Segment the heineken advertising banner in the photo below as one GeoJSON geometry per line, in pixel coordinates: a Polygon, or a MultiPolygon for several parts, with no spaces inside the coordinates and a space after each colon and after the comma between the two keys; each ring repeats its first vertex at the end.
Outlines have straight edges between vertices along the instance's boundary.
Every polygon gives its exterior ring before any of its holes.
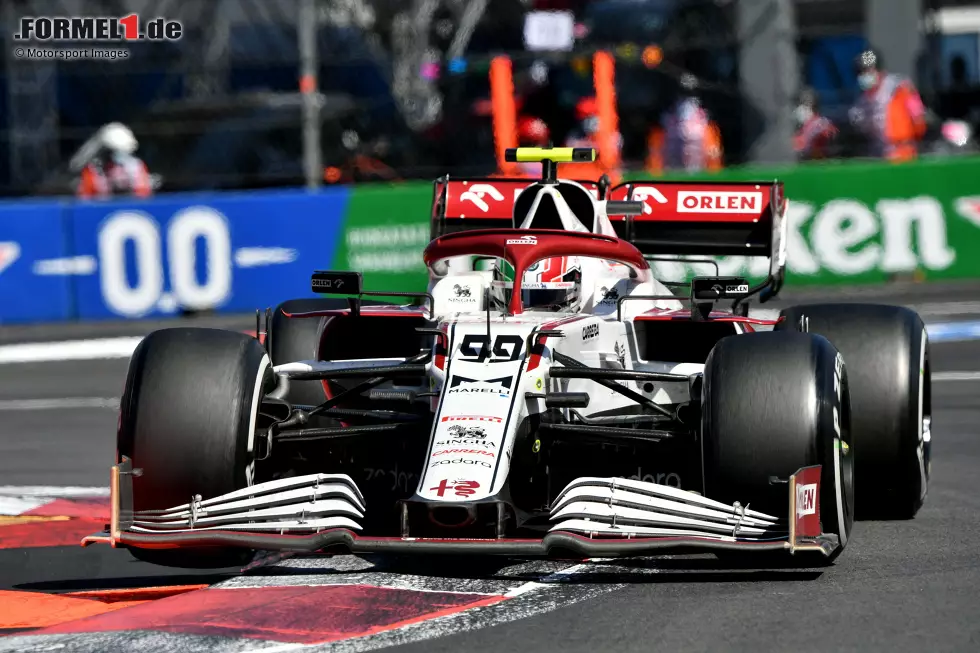
{"type": "MultiPolygon", "coordinates": [[[[917,162],[899,165],[845,162],[774,169],[734,169],[702,178],[706,180],[783,180],[790,203],[788,211],[787,284],[823,285],[882,282],[899,275],[915,275],[926,280],[966,278],[980,278],[980,157],[917,162]]],[[[426,276],[420,253],[428,241],[432,184],[411,183],[386,187],[369,186],[353,189],[348,205],[345,229],[334,264],[363,271],[367,289],[416,290],[425,286],[426,276]]],[[[762,279],[768,270],[768,261],[739,257],[718,257],[721,275],[743,274],[762,279]]],[[[657,263],[657,275],[664,279],[678,279],[713,272],[713,266],[657,263]]]]}

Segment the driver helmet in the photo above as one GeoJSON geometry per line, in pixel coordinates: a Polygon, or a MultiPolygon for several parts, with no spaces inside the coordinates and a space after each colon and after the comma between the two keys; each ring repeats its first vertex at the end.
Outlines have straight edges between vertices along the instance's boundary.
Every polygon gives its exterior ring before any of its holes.
{"type": "MultiPolygon", "coordinates": [[[[527,311],[566,311],[576,308],[581,297],[581,263],[576,257],[553,257],[536,262],[525,271],[521,287],[523,308],[527,311]]],[[[507,310],[512,295],[514,283],[514,267],[508,262],[502,259],[497,261],[493,271],[493,279],[491,285],[491,300],[496,309],[507,310]]]]}

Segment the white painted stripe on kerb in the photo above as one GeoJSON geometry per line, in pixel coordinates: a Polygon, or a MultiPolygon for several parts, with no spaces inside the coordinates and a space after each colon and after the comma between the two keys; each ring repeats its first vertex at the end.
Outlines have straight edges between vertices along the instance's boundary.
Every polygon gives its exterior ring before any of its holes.
{"type": "Polygon", "coordinates": [[[965,381],[980,381],[980,371],[948,371],[946,372],[936,372],[932,373],[931,377],[933,381],[938,382],[965,381]]]}
{"type": "Polygon", "coordinates": [[[108,497],[110,492],[108,487],[64,486],[8,486],[0,486],[0,496],[40,497],[59,498],[90,497],[108,497]]]}
{"type": "Polygon", "coordinates": [[[102,359],[129,358],[143,338],[140,336],[54,342],[9,344],[0,346],[0,364],[102,359]]]}
{"type": "Polygon", "coordinates": [[[118,409],[120,398],[104,397],[62,397],[58,398],[0,399],[0,412],[11,411],[27,411],[94,408],[99,409],[118,409]]]}

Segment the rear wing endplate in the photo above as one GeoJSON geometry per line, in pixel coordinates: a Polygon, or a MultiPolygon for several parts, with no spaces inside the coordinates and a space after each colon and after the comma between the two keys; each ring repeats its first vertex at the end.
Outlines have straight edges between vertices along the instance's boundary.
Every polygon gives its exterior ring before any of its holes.
{"type": "Polygon", "coordinates": [[[616,186],[609,191],[609,201],[643,201],[643,212],[634,216],[608,215],[618,236],[630,242],[646,255],[731,255],[765,257],[771,258],[770,277],[781,280],[786,256],[786,202],[783,182],[712,182],[634,181],[616,186]]]}

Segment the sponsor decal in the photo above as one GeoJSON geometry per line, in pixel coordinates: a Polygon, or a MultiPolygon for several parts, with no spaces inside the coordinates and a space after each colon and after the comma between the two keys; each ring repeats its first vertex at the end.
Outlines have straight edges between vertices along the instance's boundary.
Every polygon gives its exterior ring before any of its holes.
{"type": "Polygon", "coordinates": [[[736,284],[734,285],[726,285],[724,292],[727,293],[747,293],[749,289],[749,284],[736,284]]]}
{"type": "Polygon", "coordinates": [[[400,470],[397,463],[393,469],[375,468],[363,468],[365,479],[368,483],[377,483],[384,482],[389,478],[391,482],[391,491],[410,491],[419,478],[417,474],[400,470]]]}
{"type": "Polygon", "coordinates": [[[598,337],[599,333],[599,326],[596,322],[585,326],[582,330],[582,340],[589,340],[593,338],[598,337]]]}
{"type": "Polygon", "coordinates": [[[463,339],[458,351],[461,359],[468,362],[512,362],[520,359],[523,352],[524,340],[520,335],[502,334],[493,338],[492,347],[487,334],[467,334],[463,339]]]}
{"type": "Polygon", "coordinates": [[[506,242],[507,245],[537,245],[537,240],[535,236],[528,235],[520,237],[519,239],[508,239],[506,242]]]}
{"type": "Polygon", "coordinates": [[[457,458],[450,460],[440,460],[430,465],[432,467],[447,464],[465,465],[480,466],[488,468],[492,467],[491,463],[477,460],[461,458],[457,458]]]}
{"type": "Polygon", "coordinates": [[[662,472],[655,474],[648,473],[644,474],[641,467],[638,466],[636,474],[623,478],[673,487],[678,488],[682,488],[682,483],[680,475],[676,473],[664,473],[662,472]]]}
{"type": "Polygon", "coordinates": [[[473,495],[480,486],[479,482],[474,481],[462,480],[448,481],[450,480],[442,480],[434,487],[429,488],[430,491],[435,491],[438,497],[443,497],[447,491],[453,491],[456,496],[464,497],[473,495]]]}
{"type": "Polygon", "coordinates": [[[447,449],[433,453],[432,457],[447,455],[465,455],[469,454],[495,457],[495,453],[490,451],[475,449],[447,449]]]}
{"type": "MultiPolygon", "coordinates": [[[[482,383],[502,386],[504,390],[509,390],[514,376],[509,376],[483,380],[473,379],[454,374],[450,383],[450,388],[456,388],[464,384],[471,384],[482,383]]],[[[493,388],[475,389],[463,390],[469,392],[498,392],[500,389],[493,388]]]]}
{"type": "Polygon", "coordinates": [[[453,425],[447,429],[453,438],[466,438],[481,439],[486,438],[487,434],[484,428],[479,426],[469,426],[453,425]]]}
{"type": "Polygon", "coordinates": [[[495,448],[498,446],[492,441],[488,441],[476,439],[451,439],[447,440],[435,441],[435,446],[482,446],[491,448],[495,448]]]}
{"type": "Polygon", "coordinates": [[[656,188],[651,186],[645,187],[633,187],[631,201],[642,201],[644,205],[643,213],[648,215],[653,213],[653,209],[647,200],[653,198],[659,204],[666,204],[670,201],[656,188]]]}
{"type": "Polygon", "coordinates": [[[763,205],[763,192],[705,191],[680,191],[678,195],[677,212],[682,213],[752,214],[761,213],[763,205]]]}
{"type": "Polygon", "coordinates": [[[535,386],[537,390],[541,390],[543,386],[543,381],[541,378],[537,378],[539,379],[536,379],[535,386]]]}
{"type": "Polygon", "coordinates": [[[620,296],[618,289],[614,287],[610,288],[603,286],[600,291],[602,297],[600,303],[605,304],[615,304],[618,300],[620,296]]]}
{"type": "Polygon", "coordinates": [[[441,418],[441,422],[468,421],[476,421],[482,422],[503,423],[503,418],[499,417],[485,416],[459,415],[461,416],[445,416],[441,418]]]}
{"type": "Polygon", "coordinates": [[[502,398],[509,398],[510,393],[507,389],[487,388],[475,388],[464,386],[452,388],[447,391],[452,394],[462,393],[463,394],[470,394],[474,395],[479,394],[495,394],[502,398]]]}
{"type": "Polygon", "coordinates": [[[489,205],[485,199],[487,195],[495,201],[500,201],[504,200],[504,195],[494,186],[490,184],[478,183],[470,186],[468,190],[460,194],[460,201],[471,201],[481,212],[486,213],[489,209],[489,205]]]}
{"type": "Polygon", "coordinates": [[[618,340],[614,346],[614,352],[622,368],[626,368],[625,359],[627,349],[625,344],[621,344],[618,340]]]}
{"type": "Polygon", "coordinates": [[[816,494],[817,484],[797,485],[796,490],[797,495],[796,500],[797,517],[801,517],[807,515],[815,514],[816,510],[816,494]]]}
{"type": "Polygon", "coordinates": [[[471,298],[471,288],[468,286],[462,286],[459,284],[454,284],[453,290],[455,298],[460,299],[467,299],[471,298]]]}

